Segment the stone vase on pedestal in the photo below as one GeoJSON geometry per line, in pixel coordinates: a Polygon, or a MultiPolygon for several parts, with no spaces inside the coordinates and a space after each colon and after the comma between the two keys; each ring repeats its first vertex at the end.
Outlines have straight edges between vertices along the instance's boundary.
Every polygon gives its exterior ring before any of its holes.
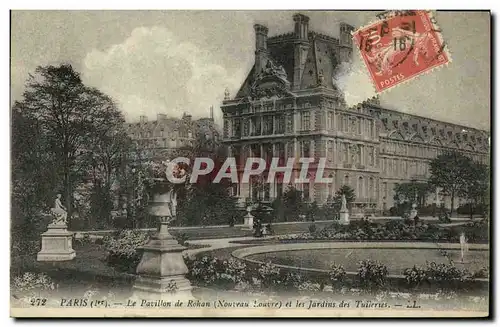
{"type": "Polygon", "coordinates": [[[141,299],[193,299],[191,292],[192,287],[189,281],[184,275],[188,273],[188,269],[183,258],[182,251],[187,248],[180,245],[172,236],[168,230],[169,224],[175,214],[175,203],[173,203],[172,192],[155,194],[154,198],[150,205],[149,213],[161,220],[159,229],[157,234],[151,238],[147,244],[141,248],[143,252],[141,260],[136,269],[137,276],[133,287],[134,297],[141,299]]]}
{"type": "Polygon", "coordinates": [[[244,217],[244,226],[242,229],[248,230],[253,230],[254,221],[254,217],[251,213],[251,206],[248,206],[246,210],[247,212],[247,213],[244,217]]]}
{"type": "Polygon", "coordinates": [[[73,233],[67,231],[67,227],[66,224],[54,224],[52,223],[48,225],[48,231],[42,234],[42,242],[41,251],[37,255],[37,261],[66,261],[74,259],[76,255],[75,251],[72,248],[72,239],[73,233]]]}

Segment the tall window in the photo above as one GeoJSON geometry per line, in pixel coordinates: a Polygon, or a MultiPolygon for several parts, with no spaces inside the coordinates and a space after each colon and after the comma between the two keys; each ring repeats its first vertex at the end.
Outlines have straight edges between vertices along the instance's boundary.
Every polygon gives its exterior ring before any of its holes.
{"type": "Polygon", "coordinates": [[[278,134],[283,134],[285,131],[285,119],[284,115],[279,115],[275,117],[276,121],[276,128],[275,133],[278,134]]]}
{"type": "Polygon", "coordinates": [[[364,182],[363,177],[360,176],[358,179],[358,183],[357,187],[358,189],[357,191],[359,198],[364,198],[365,194],[364,189],[364,182]]]}
{"type": "Polygon", "coordinates": [[[309,183],[304,183],[303,186],[303,197],[304,201],[310,201],[310,187],[309,183]]]}
{"type": "Polygon", "coordinates": [[[328,140],[327,147],[327,151],[328,161],[330,162],[334,162],[334,141],[330,140],[328,140]]]}
{"type": "Polygon", "coordinates": [[[306,131],[306,130],[310,130],[310,112],[306,111],[302,111],[304,112],[301,112],[301,130],[306,131]]]}
{"type": "Polygon", "coordinates": [[[250,123],[248,119],[244,119],[243,126],[243,136],[247,136],[249,135],[250,127],[250,123]]]}
{"type": "Polygon", "coordinates": [[[233,120],[232,136],[234,136],[239,137],[241,134],[241,129],[240,120],[241,119],[237,118],[233,120]]]}
{"type": "Polygon", "coordinates": [[[294,119],[293,115],[289,115],[288,117],[287,115],[287,132],[292,132],[293,130],[293,119],[294,119]]]}
{"type": "MultiPolygon", "coordinates": [[[[270,199],[270,184],[268,183],[264,183],[263,187],[264,189],[264,201],[269,201],[270,199]]],[[[267,181],[267,176],[266,179],[267,181]]]]}
{"type": "Polygon", "coordinates": [[[335,129],[334,124],[334,113],[330,111],[328,111],[327,116],[327,129],[331,131],[333,131],[335,129]]]}
{"type": "Polygon", "coordinates": [[[276,198],[281,198],[283,194],[283,185],[282,180],[281,180],[277,177],[275,178],[276,192],[276,198]]]}
{"type": "Polygon", "coordinates": [[[263,127],[263,135],[267,135],[272,134],[273,130],[273,117],[271,116],[264,116],[263,119],[264,126],[263,127]]]}
{"type": "Polygon", "coordinates": [[[310,141],[306,140],[301,142],[302,154],[301,152],[302,157],[310,157],[310,141]]]}

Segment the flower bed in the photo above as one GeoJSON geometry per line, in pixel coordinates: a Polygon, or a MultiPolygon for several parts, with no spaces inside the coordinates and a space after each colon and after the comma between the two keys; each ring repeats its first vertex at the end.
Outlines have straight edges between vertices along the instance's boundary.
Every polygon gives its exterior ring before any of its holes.
{"type": "Polygon", "coordinates": [[[321,292],[327,290],[336,292],[345,289],[356,289],[361,292],[372,294],[381,290],[399,292],[417,291],[422,292],[452,292],[471,294],[482,294],[488,290],[488,285],[478,278],[484,278],[484,271],[471,272],[464,269],[459,269],[452,265],[429,263],[423,267],[408,268],[404,270],[404,276],[390,276],[386,266],[379,262],[371,260],[360,260],[356,273],[347,273],[342,265],[332,263],[331,268],[326,274],[321,271],[300,271],[293,269],[281,267],[269,262],[260,263],[239,261],[233,258],[225,259],[205,255],[194,259],[185,259],[190,272],[188,276],[193,285],[227,290],[277,292],[310,293],[321,292]]]}
{"type": "Polygon", "coordinates": [[[363,220],[359,221],[352,221],[347,225],[333,224],[317,231],[292,235],[285,235],[278,238],[281,241],[298,240],[334,240],[367,241],[371,240],[410,241],[428,241],[451,242],[458,242],[462,231],[467,235],[469,242],[474,243],[483,243],[488,241],[488,235],[489,231],[487,221],[472,222],[459,226],[454,226],[451,228],[441,228],[436,225],[423,223],[415,223],[411,220],[393,220],[383,224],[369,222],[363,220]]]}

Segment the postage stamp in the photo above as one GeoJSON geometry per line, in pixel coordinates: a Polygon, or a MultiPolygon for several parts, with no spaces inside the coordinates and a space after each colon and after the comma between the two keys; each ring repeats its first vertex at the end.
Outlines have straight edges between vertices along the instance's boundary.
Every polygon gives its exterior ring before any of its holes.
{"type": "Polygon", "coordinates": [[[356,48],[356,41],[379,92],[451,61],[434,19],[428,11],[374,13],[370,11],[247,11],[243,14],[227,11],[40,11],[11,10],[11,91],[10,126],[10,184],[4,183],[11,204],[2,206],[11,228],[1,228],[10,244],[2,248],[10,253],[9,282],[11,316],[18,318],[126,317],[131,318],[296,318],[414,318],[482,318],[492,316],[491,213],[490,34],[491,14],[487,12],[439,12],[439,22],[453,48],[455,64],[390,93],[377,96],[356,48]],[[377,14],[378,22],[357,31],[351,22],[370,22],[377,14]]]}
{"type": "Polygon", "coordinates": [[[377,16],[383,18],[376,22],[361,28],[354,32],[353,36],[372,79],[374,85],[378,93],[382,92],[422,74],[449,63],[451,59],[437,23],[431,12],[423,10],[411,10],[407,11],[395,11],[377,16]]]}

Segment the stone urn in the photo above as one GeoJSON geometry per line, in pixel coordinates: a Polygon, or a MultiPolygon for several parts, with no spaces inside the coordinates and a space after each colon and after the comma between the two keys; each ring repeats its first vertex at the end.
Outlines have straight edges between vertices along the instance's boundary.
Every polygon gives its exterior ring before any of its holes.
{"type": "Polygon", "coordinates": [[[168,230],[170,222],[175,219],[176,209],[176,196],[174,190],[156,193],[155,192],[149,205],[149,214],[157,218],[159,222],[158,232],[149,240],[147,244],[140,248],[143,252],[141,260],[136,269],[137,278],[133,287],[134,295],[140,299],[147,298],[161,299],[165,298],[172,299],[181,299],[192,298],[191,291],[192,287],[189,281],[184,275],[188,273],[188,269],[184,261],[182,253],[186,248],[178,243],[176,239],[170,234],[168,230]]]}

